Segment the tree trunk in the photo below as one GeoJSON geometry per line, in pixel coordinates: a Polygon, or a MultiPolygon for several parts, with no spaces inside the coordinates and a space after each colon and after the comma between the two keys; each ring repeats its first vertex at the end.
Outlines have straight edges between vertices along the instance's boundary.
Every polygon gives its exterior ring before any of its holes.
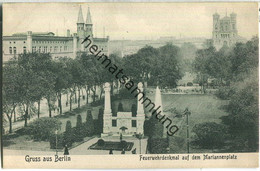
{"type": "Polygon", "coordinates": [[[26,104],[25,117],[25,122],[24,127],[27,127],[27,122],[29,110],[29,106],[30,105],[26,104]]]}
{"type": "Polygon", "coordinates": [[[96,87],[95,85],[93,90],[92,88],[93,96],[93,102],[95,102],[96,92],[96,87]]]}
{"type": "Polygon", "coordinates": [[[68,98],[68,91],[66,94],[67,101],[66,99],[66,104],[67,104],[69,99],[68,98]]]}
{"type": "Polygon", "coordinates": [[[12,114],[9,118],[8,116],[9,124],[9,133],[12,133],[12,114]]]}
{"type": "MultiPolygon", "coordinates": [[[[115,94],[114,93],[114,90],[113,81],[111,83],[111,95],[115,94]]],[[[103,89],[102,87],[103,86],[99,86],[101,87],[101,94],[103,89]]],[[[100,97],[100,99],[101,99],[101,98],[100,97]]]]}
{"type": "Polygon", "coordinates": [[[80,88],[78,88],[78,108],[80,108],[80,88]]]}
{"type": "Polygon", "coordinates": [[[58,95],[58,100],[60,111],[59,110],[60,114],[61,116],[62,114],[62,106],[61,97],[62,95],[60,91],[58,95]]]}
{"type": "Polygon", "coordinates": [[[89,96],[89,88],[85,88],[86,92],[86,104],[90,103],[89,102],[88,100],[89,96]]]}
{"type": "Polygon", "coordinates": [[[75,95],[75,103],[77,103],[77,98],[76,87],[74,90],[75,94],[74,97],[75,95]]]}
{"type": "Polygon", "coordinates": [[[49,113],[49,117],[52,117],[52,110],[50,102],[50,100],[51,99],[47,98],[48,107],[49,113]]]}
{"type": "Polygon", "coordinates": [[[38,102],[38,118],[40,118],[40,99],[38,102]]]}
{"type": "MultiPolygon", "coordinates": [[[[100,89],[100,95],[99,99],[101,100],[103,92],[103,88],[101,84],[100,89]]],[[[113,89],[112,90],[113,92],[113,89]]]]}
{"type": "Polygon", "coordinates": [[[73,95],[71,91],[70,96],[70,111],[72,111],[72,97],[73,95]]]}
{"type": "Polygon", "coordinates": [[[14,107],[14,122],[16,122],[16,107],[14,107]]]}

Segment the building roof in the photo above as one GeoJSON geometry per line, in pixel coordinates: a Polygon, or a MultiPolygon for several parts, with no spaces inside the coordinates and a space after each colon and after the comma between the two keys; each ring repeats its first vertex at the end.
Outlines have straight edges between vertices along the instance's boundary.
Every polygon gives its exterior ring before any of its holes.
{"type": "Polygon", "coordinates": [[[77,23],[84,23],[83,14],[82,15],[82,10],[81,5],[79,10],[77,23]]]}
{"type": "Polygon", "coordinates": [[[96,42],[106,42],[110,40],[107,38],[94,38],[92,39],[96,42]]]}
{"type": "MultiPolygon", "coordinates": [[[[52,32],[34,32],[33,31],[32,36],[53,36],[56,35],[52,32]]],[[[24,33],[17,33],[11,35],[13,36],[27,36],[27,33],[23,32],[24,33]]]]}
{"type": "Polygon", "coordinates": [[[88,7],[87,17],[86,20],[86,24],[92,24],[91,16],[90,12],[90,8],[88,7]]]}

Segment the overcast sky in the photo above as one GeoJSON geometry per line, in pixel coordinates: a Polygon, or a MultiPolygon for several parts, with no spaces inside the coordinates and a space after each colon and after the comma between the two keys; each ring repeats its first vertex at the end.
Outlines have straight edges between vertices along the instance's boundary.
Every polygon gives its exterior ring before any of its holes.
{"type": "Polygon", "coordinates": [[[76,32],[76,24],[80,4],[82,6],[84,21],[86,18],[88,5],[91,9],[92,21],[94,25],[93,32],[95,36],[103,37],[103,26],[107,35],[109,35],[111,40],[118,39],[156,39],[162,36],[189,37],[202,37],[211,38],[212,34],[212,14],[218,12],[222,18],[226,15],[226,10],[228,15],[232,12],[237,13],[237,26],[239,35],[248,39],[254,35],[258,34],[258,12],[257,3],[24,3],[20,4],[3,4],[3,35],[10,35],[17,32],[24,32],[28,31],[39,32],[50,31],[61,36],[65,35],[66,29],[70,29],[72,33],[76,32]]]}

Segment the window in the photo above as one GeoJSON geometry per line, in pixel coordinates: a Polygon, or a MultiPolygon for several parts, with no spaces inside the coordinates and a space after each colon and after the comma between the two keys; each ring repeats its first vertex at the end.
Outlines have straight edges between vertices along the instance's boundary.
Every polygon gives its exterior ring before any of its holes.
{"type": "Polygon", "coordinates": [[[26,43],[25,40],[24,43],[26,43]]]}
{"type": "Polygon", "coordinates": [[[12,42],[15,44],[17,42],[12,42]]]}
{"type": "Polygon", "coordinates": [[[54,47],[54,52],[57,52],[57,46],[54,47]]]}
{"type": "Polygon", "coordinates": [[[50,52],[52,52],[52,46],[50,46],[50,52]]]}
{"type": "Polygon", "coordinates": [[[41,52],[41,46],[39,46],[39,52],[41,52]]]}
{"type": "Polygon", "coordinates": [[[60,46],[60,53],[62,50],[62,46],[60,46]]]}
{"type": "Polygon", "coordinates": [[[14,54],[16,54],[16,47],[13,48],[14,54]]]}
{"type": "Polygon", "coordinates": [[[136,127],[136,120],[132,120],[132,127],[136,127]]]}
{"type": "Polygon", "coordinates": [[[24,45],[23,49],[23,53],[26,53],[26,47],[24,45]]]}
{"type": "Polygon", "coordinates": [[[12,47],[9,47],[9,53],[12,54],[12,47]]]}
{"type": "Polygon", "coordinates": [[[112,127],[117,127],[117,120],[113,119],[112,122],[112,127]]]}

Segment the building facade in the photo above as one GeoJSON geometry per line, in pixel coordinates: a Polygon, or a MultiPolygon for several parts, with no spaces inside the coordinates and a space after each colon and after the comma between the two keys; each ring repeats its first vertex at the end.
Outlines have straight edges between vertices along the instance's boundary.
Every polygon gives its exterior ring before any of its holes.
{"type": "Polygon", "coordinates": [[[78,14],[78,19],[76,24],[77,28],[77,33],[71,34],[68,28],[66,36],[57,36],[52,32],[36,32],[28,31],[25,33],[17,33],[10,36],[3,36],[3,62],[7,61],[14,56],[22,53],[31,52],[50,53],[53,58],[66,57],[75,58],[78,52],[82,52],[86,51],[85,45],[80,43],[84,40],[84,38],[90,35],[92,41],[101,49],[104,54],[109,55],[109,37],[103,38],[97,38],[93,36],[93,25],[92,23],[90,9],[88,8],[86,23],[84,20],[81,5],[78,14]]]}
{"type": "Polygon", "coordinates": [[[235,44],[236,42],[241,41],[241,37],[238,36],[237,23],[237,16],[235,13],[231,13],[230,16],[226,16],[222,18],[219,17],[221,16],[217,13],[213,14],[213,30],[212,35],[213,45],[217,48],[215,49],[219,49],[224,46],[228,46],[229,47],[235,44]]]}

